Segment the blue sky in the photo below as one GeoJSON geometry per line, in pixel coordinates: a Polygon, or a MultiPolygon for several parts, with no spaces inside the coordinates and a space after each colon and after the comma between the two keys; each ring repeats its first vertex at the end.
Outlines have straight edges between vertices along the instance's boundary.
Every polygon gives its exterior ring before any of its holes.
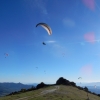
{"type": "Polygon", "coordinates": [[[1,0],[0,3],[0,47],[1,45],[0,52],[0,82],[11,82],[34,83],[42,81],[46,83],[55,83],[59,77],[63,77],[71,81],[78,82],[100,82],[99,76],[100,76],[99,69],[100,71],[100,41],[99,43],[100,37],[100,0],[62,0],[64,1],[58,0],[5,0],[1,0]],[[49,36],[46,30],[40,26],[36,28],[35,25],[40,22],[48,23],[52,30],[52,34],[53,35],[49,36]],[[47,44],[45,45],[42,44],[43,40],[47,44]],[[78,77],[82,77],[82,80],[78,80],[78,77]],[[7,57],[4,53],[10,54],[7,57]]]}

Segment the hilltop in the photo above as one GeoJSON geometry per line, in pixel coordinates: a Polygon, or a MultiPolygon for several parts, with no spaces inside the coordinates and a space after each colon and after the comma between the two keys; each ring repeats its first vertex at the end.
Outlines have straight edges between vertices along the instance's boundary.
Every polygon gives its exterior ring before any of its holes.
{"type": "Polygon", "coordinates": [[[76,85],[74,82],[70,82],[70,81],[65,79],[62,77],[60,78],[56,81],[56,84],[45,84],[42,82],[35,87],[37,88],[33,87],[27,90],[25,89],[21,89],[20,91],[11,93],[7,96],[0,98],[0,100],[100,100],[100,96],[99,98],[100,95],[96,95],[95,93],[91,93],[90,90],[89,92],[87,87],[84,88],[77,86],[76,85]]]}
{"type": "MultiPolygon", "coordinates": [[[[84,90],[80,90],[77,88],[72,86],[58,85],[56,86],[59,86],[59,89],[55,89],[58,88],[54,86],[46,87],[33,91],[29,91],[24,93],[13,95],[0,98],[0,100],[87,100],[87,92],[83,91],[84,90]]],[[[88,95],[90,99],[91,100],[100,100],[100,97],[97,96],[89,93],[88,95]]]]}

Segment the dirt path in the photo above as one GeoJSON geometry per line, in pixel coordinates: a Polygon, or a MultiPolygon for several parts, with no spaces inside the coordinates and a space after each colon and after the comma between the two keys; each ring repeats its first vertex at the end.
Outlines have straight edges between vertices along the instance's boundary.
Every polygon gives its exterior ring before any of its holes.
{"type": "Polygon", "coordinates": [[[41,92],[41,94],[45,94],[53,92],[57,90],[58,89],[52,89],[48,90],[45,90],[41,92]]]}
{"type": "Polygon", "coordinates": [[[40,93],[45,94],[49,93],[54,92],[59,89],[59,86],[55,86],[54,85],[55,89],[51,89],[42,91],[42,92],[40,93]]]}
{"type": "Polygon", "coordinates": [[[50,89],[42,91],[39,95],[33,96],[29,96],[17,99],[14,100],[27,100],[31,98],[37,97],[48,93],[51,93],[59,89],[61,87],[59,86],[54,86],[55,88],[54,89],[50,89]]]}

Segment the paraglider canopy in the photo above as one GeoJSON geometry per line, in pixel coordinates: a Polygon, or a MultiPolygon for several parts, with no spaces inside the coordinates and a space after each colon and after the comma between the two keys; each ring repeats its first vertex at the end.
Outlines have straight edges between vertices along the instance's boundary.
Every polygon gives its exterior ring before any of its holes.
{"type": "Polygon", "coordinates": [[[52,33],[52,31],[50,27],[45,23],[38,23],[36,26],[36,27],[41,26],[48,32],[48,35],[51,35],[52,33]]]}
{"type": "Polygon", "coordinates": [[[77,79],[82,79],[82,77],[80,77],[77,79]]]}
{"type": "Polygon", "coordinates": [[[46,74],[46,71],[43,72],[46,74]]]}
{"type": "MultiPolygon", "coordinates": [[[[82,79],[82,77],[77,78],[80,79],[82,79]]],[[[81,85],[81,82],[80,83],[81,85]]]]}
{"type": "Polygon", "coordinates": [[[38,68],[37,66],[36,68],[38,68]]]}
{"type": "Polygon", "coordinates": [[[8,53],[4,53],[5,57],[6,58],[9,54],[8,53]]]}

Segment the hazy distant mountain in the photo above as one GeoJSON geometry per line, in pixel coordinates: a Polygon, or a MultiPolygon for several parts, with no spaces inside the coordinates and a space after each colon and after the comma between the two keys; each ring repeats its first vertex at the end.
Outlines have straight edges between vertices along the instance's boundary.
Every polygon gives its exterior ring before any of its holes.
{"type": "Polygon", "coordinates": [[[82,83],[76,83],[77,86],[85,87],[86,86],[89,90],[89,91],[93,92],[97,94],[100,94],[100,82],[94,82],[88,83],[84,83],[80,82],[82,83]],[[95,87],[96,84],[96,89],[95,87]]]}
{"type": "Polygon", "coordinates": [[[76,85],[81,86],[96,86],[94,85],[99,86],[100,86],[100,82],[94,82],[86,83],[82,82],[80,83],[76,83],[76,85]]]}
{"type": "Polygon", "coordinates": [[[36,87],[39,83],[28,83],[25,85],[32,85],[36,87]]]}
{"type": "Polygon", "coordinates": [[[87,83],[87,86],[92,86],[97,85],[95,86],[100,86],[100,82],[94,82],[90,83],[87,83]]]}
{"type": "Polygon", "coordinates": [[[96,86],[96,88],[93,86],[87,86],[90,91],[96,93],[96,94],[100,94],[100,86],[96,86]]]}
{"type": "Polygon", "coordinates": [[[3,96],[9,94],[9,93],[21,90],[22,88],[27,89],[31,88],[33,85],[27,85],[20,83],[9,83],[5,82],[7,83],[0,83],[0,96],[3,96]]]}
{"type": "MultiPolygon", "coordinates": [[[[36,87],[39,83],[27,83],[27,85],[32,85],[36,87]]],[[[48,82],[48,83],[46,81],[45,85],[46,84],[55,84],[53,83],[48,82]]]]}

